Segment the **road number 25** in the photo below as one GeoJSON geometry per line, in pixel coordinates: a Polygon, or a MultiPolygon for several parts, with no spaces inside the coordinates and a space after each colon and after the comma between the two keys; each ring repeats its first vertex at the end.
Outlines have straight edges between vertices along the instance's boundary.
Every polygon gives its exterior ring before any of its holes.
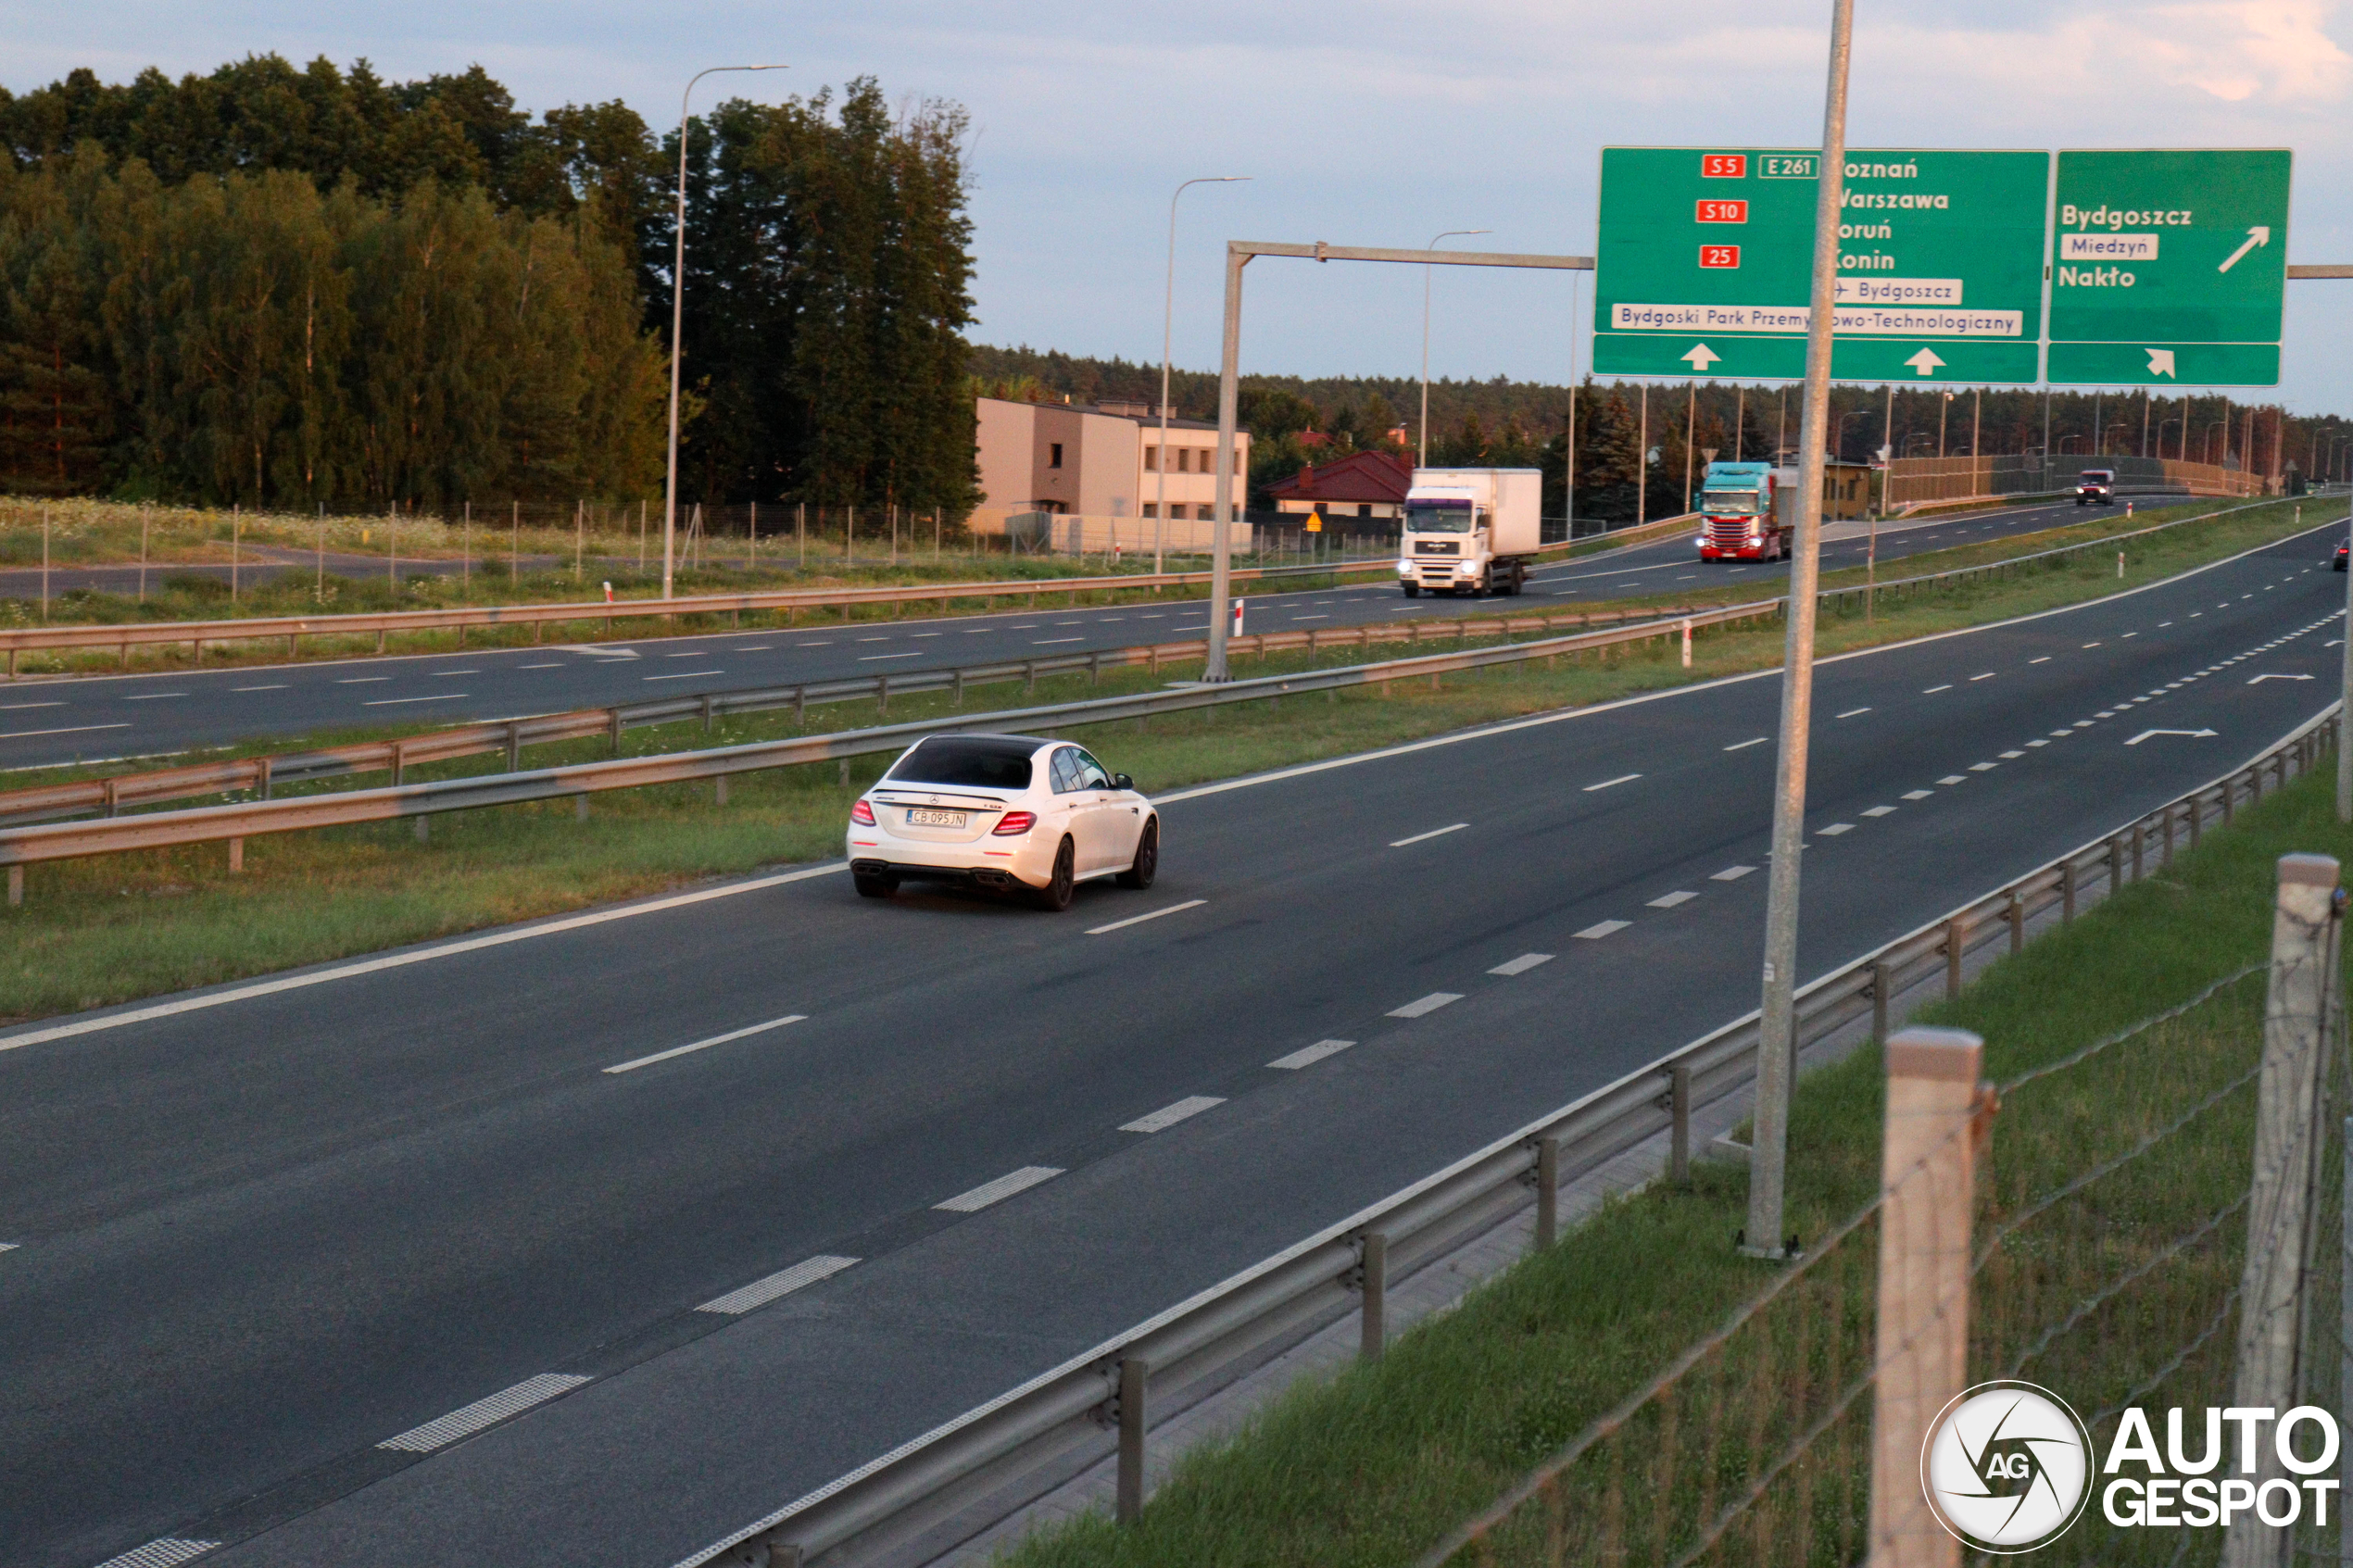
{"type": "Polygon", "coordinates": [[[1703,269],[1726,270],[1737,269],[1740,265],[1741,247],[1737,245],[1706,245],[1699,247],[1699,266],[1703,269]]]}

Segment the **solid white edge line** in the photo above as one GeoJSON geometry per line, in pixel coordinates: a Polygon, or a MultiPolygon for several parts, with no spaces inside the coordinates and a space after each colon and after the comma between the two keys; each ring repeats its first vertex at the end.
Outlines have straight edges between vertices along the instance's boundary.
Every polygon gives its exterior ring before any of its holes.
{"type": "Polygon", "coordinates": [[[1467,823],[1459,822],[1391,842],[1387,846],[1393,848],[1406,847],[1467,828],[1467,823]]]}
{"type": "Polygon", "coordinates": [[[612,1065],[600,1070],[607,1074],[623,1073],[648,1065],[774,1030],[795,1022],[806,1021],[807,1015],[792,1014],[612,1065]]]}
{"type": "Polygon", "coordinates": [[[1084,934],[1090,935],[1102,935],[1136,924],[1205,905],[1205,899],[1192,899],[1146,913],[1088,929],[1084,934]]]}
{"type": "Polygon", "coordinates": [[[420,963],[732,897],[846,871],[846,861],[830,863],[569,917],[280,978],[0,1036],[2,1051],[300,989],[342,979],[395,970],[420,963]]]}

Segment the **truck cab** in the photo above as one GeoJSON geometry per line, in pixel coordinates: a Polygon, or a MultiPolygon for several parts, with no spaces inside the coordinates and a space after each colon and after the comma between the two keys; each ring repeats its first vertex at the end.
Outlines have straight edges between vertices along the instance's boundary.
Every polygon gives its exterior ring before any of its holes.
{"type": "Polygon", "coordinates": [[[1781,470],[1765,462],[1711,462],[1705,470],[1701,495],[1702,526],[1696,541],[1701,560],[1773,560],[1786,558],[1790,548],[1786,501],[1795,492],[1781,470]]]}
{"type": "Polygon", "coordinates": [[[2096,503],[2105,505],[2113,503],[2116,475],[2113,470],[2103,469],[2087,469],[2080,474],[2076,498],[2078,506],[2096,503]]]}
{"type": "Polygon", "coordinates": [[[1397,570],[1403,595],[1413,598],[1425,590],[1456,595],[1517,595],[1539,547],[1541,477],[1537,470],[1416,470],[1405,499],[1397,570]]]}

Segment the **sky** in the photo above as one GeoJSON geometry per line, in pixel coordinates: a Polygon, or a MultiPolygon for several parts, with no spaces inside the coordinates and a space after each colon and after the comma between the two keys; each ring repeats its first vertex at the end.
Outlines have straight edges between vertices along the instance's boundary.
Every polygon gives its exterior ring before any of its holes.
{"type": "MultiPolygon", "coordinates": [[[[1171,191],[1196,176],[1248,175],[1249,183],[1191,187],[1178,207],[1173,352],[1178,365],[1213,370],[1218,361],[1222,245],[1234,238],[1420,248],[1441,230],[1491,230],[1466,243],[1508,252],[1592,254],[1601,145],[1819,145],[1830,0],[1372,0],[1313,6],[1199,0],[1180,6],[1014,0],[620,4],[218,0],[199,7],[97,0],[0,0],[0,83],[22,92],[82,65],[112,82],[153,63],[177,76],[253,52],[370,61],[400,79],[482,64],[532,109],[620,97],[656,123],[673,123],[686,78],[710,64],[785,62],[789,71],[704,81],[698,105],[724,93],[771,101],[871,74],[895,100],[951,99],[970,111],[978,342],[1156,361],[1161,350],[1171,191]]],[[[2296,156],[2288,259],[2353,262],[2353,2],[2264,0],[2151,5],[1856,0],[1849,141],[1854,147],[2289,146],[2296,156]]],[[[1421,366],[1424,278],[1420,269],[1265,258],[1248,269],[1241,368],[1263,373],[1411,375],[1421,366]]],[[[1431,274],[1429,365],[1435,376],[1561,381],[1590,363],[1591,275],[1459,269],[1431,274]]],[[[2294,410],[2353,412],[2353,281],[2290,282],[2281,398],[2294,410]]]]}

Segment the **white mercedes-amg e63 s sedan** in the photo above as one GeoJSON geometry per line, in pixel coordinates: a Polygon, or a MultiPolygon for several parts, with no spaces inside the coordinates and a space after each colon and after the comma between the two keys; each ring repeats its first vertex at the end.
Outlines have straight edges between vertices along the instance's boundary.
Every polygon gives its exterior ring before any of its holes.
{"type": "Polygon", "coordinates": [[[1029,735],[944,734],[927,737],[910,749],[852,807],[845,848],[858,892],[870,897],[888,897],[904,880],[932,880],[1026,895],[1046,909],[1068,908],[1078,882],[1114,876],[1126,888],[1149,888],[1156,875],[1161,833],[1154,808],[1125,774],[1112,774],[1078,745],[1029,735]]]}

